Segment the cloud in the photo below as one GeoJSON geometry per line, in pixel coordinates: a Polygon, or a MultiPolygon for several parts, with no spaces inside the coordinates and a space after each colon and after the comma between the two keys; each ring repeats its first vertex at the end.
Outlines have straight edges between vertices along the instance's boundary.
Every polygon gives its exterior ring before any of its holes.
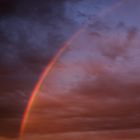
{"type": "Polygon", "coordinates": [[[0,111],[1,109],[0,118],[0,123],[2,127],[0,129],[0,135],[17,135],[20,126],[22,115],[28,101],[28,99],[42,71],[46,66],[58,49],[69,36],[74,32],[75,28],[75,24],[70,24],[66,17],[63,16],[63,1],[58,3],[57,1],[46,1],[36,2],[31,0],[30,1],[18,1],[14,0],[11,2],[7,0],[5,1],[1,0],[0,3],[0,15],[2,15],[0,18],[0,57],[1,55],[0,64],[0,83],[1,87],[0,92],[0,111]],[[16,120],[12,121],[8,121],[12,119],[11,118],[16,120]],[[59,9],[59,12],[56,11],[59,9]]]}
{"type": "Polygon", "coordinates": [[[37,131],[37,133],[46,133],[46,131],[54,132],[59,130],[62,131],[66,130],[70,131],[98,129],[123,129],[139,127],[139,90],[139,84],[140,80],[139,73],[139,25],[139,18],[137,18],[139,7],[134,9],[134,3],[128,2],[126,6],[122,6],[122,9],[116,12],[111,12],[101,19],[95,16],[101,10],[115,1],[97,3],[92,1],[59,1],[53,0],[45,1],[41,0],[40,2],[31,0],[29,1],[23,1],[3,2],[5,8],[0,8],[1,19],[0,20],[0,57],[0,83],[1,87],[0,96],[0,121],[2,125],[0,132],[3,136],[10,132],[10,135],[17,134],[22,114],[32,90],[42,70],[51,59],[58,49],[73,33],[78,28],[87,21],[90,22],[90,27],[86,27],[86,30],[72,43],[70,47],[56,65],[50,76],[50,80],[46,79],[41,92],[41,99],[38,99],[33,112],[34,116],[32,122],[34,127],[37,123],[39,127],[44,129],[35,128],[30,131],[37,131]],[[70,127],[65,126],[60,129],[56,124],[70,124],[70,127]],[[91,23],[90,18],[91,16],[95,17],[91,23]],[[51,123],[55,120],[54,124],[54,129],[51,123]],[[48,116],[48,120],[44,123],[44,121],[48,116]],[[50,109],[45,109],[47,105],[50,109]],[[50,120],[50,125],[46,125],[50,120]],[[73,124],[77,125],[73,129],[73,124]],[[66,92],[68,96],[64,96],[66,92]]]}
{"type": "Polygon", "coordinates": [[[0,140],[15,140],[17,139],[9,138],[10,139],[7,138],[0,137],[0,140]]]}
{"type": "Polygon", "coordinates": [[[38,140],[42,140],[46,139],[53,140],[66,140],[64,139],[71,140],[82,140],[86,139],[91,140],[95,139],[98,140],[119,140],[117,139],[121,140],[125,139],[130,140],[138,140],[140,138],[139,131],[140,130],[136,130],[132,131],[130,130],[127,130],[123,131],[102,131],[98,132],[100,131],[90,132],[74,132],[66,133],[56,134],[40,135],[30,135],[24,138],[26,140],[33,140],[31,139],[38,140]]]}
{"type": "MultiPolygon", "coordinates": [[[[139,54],[140,51],[139,46],[139,30],[133,27],[125,26],[125,28],[119,27],[118,26],[107,28],[103,28],[97,32],[101,36],[94,36],[90,34],[95,30],[91,26],[87,27],[71,45],[71,48],[67,50],[58,61],[50,73],[46,78],[36,99],[29,118],[25,132],[33,134],[35,133],[42,134],[76,132],[99,131],[99,132],[108,131],[111,135],[113,130],[120,131],[134,131],[135,129],[139,129],[140,125],[139,116],[140,116],[139,107],[140,96],[139,94],[140,90],[139,87],[140,83],[139,70],[140,65],[139,62],[140,59],[139,54]]],[[[126,137],[130,138],[128,132],[126,137]]]]}

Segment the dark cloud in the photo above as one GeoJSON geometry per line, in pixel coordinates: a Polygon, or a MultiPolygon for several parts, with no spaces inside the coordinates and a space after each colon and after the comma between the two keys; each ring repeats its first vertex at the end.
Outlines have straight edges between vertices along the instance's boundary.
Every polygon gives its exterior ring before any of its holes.
{"type": "Polygon", "coordinates": [[[0,0],[0,16],[5,16],[12,15],[10,14],[14,12],[18,1],[16,0],[0,0]]]}
{"type": "MultiPolygon", "coordinates": [[[[0,3],[0,113],[0,135],[5,136],[16,136],[18,133],[22,115],[32,90],[41,72],[51,59],[52,57],[70,36],[83,24],[86,22],[90,25],[85,27],[87,29],[76,40],[77,43],[73,43],[74,49],[68,50],[64,56],[68,56],[66,59],[67,64],[63,62],[65,59],[62,58],[62,62],[58,67],[57,78],[56,82],[50,80],[49,86],[53,85],[49,91],[51,94],[57,84],[57,89],[65,87],[63,92],[68,91],[70,92],[72,86],[73,97],[70,95],[66,97],[52,96],[48,95],[47,105],[50,109],[46,111],[46,98],[38,100],[38,103],[35,109],[35,121],[37,118],[37,126],[42,127],[44,117],[41,112],[49,113],[48,118],[49,124],[47,128],[47,132],[68,131],[76,131],[112,129],[128,129],[139,128],[140,123],[138,119],[139,115],[139,63],[139,28],[138,30],[139,21],[136,15],[139,11],[139,7],[134,8],[137,2],[125,2],[126,6],[122,6],[119,12],[111,11],[108,16],[100,18],[96,16],[101,11],[109,5],[114,4],[115,0],[111,0],[107,2],[103,0],[99,1],[85,0],[74,0],[70,1],[66,0],[39,0],[24,0],[20,1],[14,0],[1,0],[0,3]],[[68,122],[70,127],[59,128],[59,124],[64,124],[68,122]],[[65,83],[67,80],[72,81],[70,88],[65,83]],[[56,115],[58,118],[58,122],[53,122],[54,129],[51,123],[56,119],[56,115]],[[40,116],[36,116],[39,114],[43,116],[42,122],[40,122],[40,116]],[[63,70],[65,76],[64,80],[61,70],[63,70]],[[68,73],[64,70],[68,66],[68,73]],[[73,129],[73,122],[77,126],[73,129]],[[95,83],[95,74],[98,77],[95,83]],[[72,67],[75,72],[70,71],[72,67]],[[86,74],[82,74],[84,70],[86,74]]],[[[32,131],[36,131],[40,133],[46,133],[46,126],[43,125],[44,130],[35,127],[32,131]]],[[[44,85],[43,90],[46,92],[46,88],[44,85]]]]}
{"type": "Polygon", "coordinates": [[[48,63],[52,57],[67,38],[71,35],[74,30],[74,25],[69,23],[67,19],[63,14],[64,12],[63,1],[39,1],[18,1],[14,0],[10,1],[0,1],[0,47],[0,108],[0,125],[1,123],[0,135],[14,136],[18,134],[19,129],[23,112],[27,103],[28,99],[35,84],[41,72],[48,63]],[[67,32],[63,31],[67,28],[67,32]],[[10,118],[12,120],[9,122],[10,118]]]}

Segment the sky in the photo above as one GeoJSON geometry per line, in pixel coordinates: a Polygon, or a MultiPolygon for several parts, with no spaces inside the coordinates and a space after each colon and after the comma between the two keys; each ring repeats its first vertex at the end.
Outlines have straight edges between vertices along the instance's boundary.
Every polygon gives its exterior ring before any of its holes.
{"type": "Polygon", "coordinates": [[[83,29],[79,35],[74,39],[56,63],[42,84],[41,88],[38,93],[31,111],[25,130],[24,140],[33,139],[42,140],[46,138],[52,140],[67,139],[71,140],[76,139],[91,139],[95,138],[98,140],[119,140],[124,139],[129,140],[140,139],[140,113],[139,109],[140,103],[140,41],[139,22],[140,24],[139,14],[138,16],[140,0],[107,0],[51,0],[0,0],[0,140],[14,140],[18,137],[24,111],[26,107],[33,89],[35,86],[41,73],[61,47],[79,30],[83,29]]]}

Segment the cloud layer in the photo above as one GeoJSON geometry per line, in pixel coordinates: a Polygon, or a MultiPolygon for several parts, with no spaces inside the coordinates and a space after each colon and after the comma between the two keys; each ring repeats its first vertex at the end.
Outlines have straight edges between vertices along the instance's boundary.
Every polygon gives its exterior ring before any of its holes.
{"type": "Polygon", "coordinates": [[[85,29],[77,39],[72,43],[67,51],[60,59],[42,86],[42,90],[36,100],[35,106],[32,113],[33,121],[29,122],[30,132],[35,133],[74,131],[88,131],[98,129],[98,130],[115,129],[130,129],[139,128],[139,95],[140,91],[139,87],[140,81],[139,73],[140,61],[139,55],[140,51],[139,46],[139,18],[137,13],[139,12],[138,0],[122,2],[121,6],[107,13],[101,18],[98,17],[101,11],[104,11],[119,1],[113,0],[106,1],[80,0],[63,0],[59,1],[55,0],[40,1],[32,0],[17,1],[1,0],[0,3],[0,75],[0,135],[7,136],[15,136],[18,132],[23,111],[27,103],[32,90],[42,70],[51,59],[53,55],[57,52],[59,47],[82,25],[88,23],[85,29]],[[63,123],[66,127],[59,128],[63,123]],[[76,123],[76,127],[72,126],[76,123]],[[36,126],[37,122],[38,128],[36,126]]]}
{"type": "Polygon", "coordinates": [[[129,131],[137,129],[139,132],[140,123],[139,119],[140,113],[139,109],[140,103],[140,76],[140,63],[139,65],[140,58],[139,37],[140,39],[139,30],[137,28],[125,25],[121,23],[111,26],[101,20],[99,20],[87,26],[81,33],[72,43],[55,65],[50,73],[46,78],[36,99],[27,124],[26,132],[29,133],[47,134],[55,133],[78,132],[82,134],[85,132],[94,131],[104,132],[109,131],[111,134],[113,130],[119,131],[115,137],[119,137],[121,139],[123,131],[126,131],[125,138],[129,138],[129,131]]]}

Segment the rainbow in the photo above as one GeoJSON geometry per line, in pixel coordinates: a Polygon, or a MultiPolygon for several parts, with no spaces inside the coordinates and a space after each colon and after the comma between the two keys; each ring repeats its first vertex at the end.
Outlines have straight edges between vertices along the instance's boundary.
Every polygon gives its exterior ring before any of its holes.
{"type": "Polygon", "coordinates": [[[43,71],[39,78],[37,83],[35,87],[32,92],[31,97],[30,95],[29,101],[25,110],[22,121],[20,131],[19,137],[21,138],[23,136],[26,124],[28,120],[29,115],[34,101],[41,86],[44,80],[51,70],[55,64],[56,62],[67,48],[68,48],[72,41],[75,40],[76,37],[80,35],[79,34],[83,31],[82,29],[80,30],[67,42],[66,42],[64,46],[59,49],[56,55],[54,55],[54,56],[50,62],[43,71]]]}
{"type": "MultiPolygon", "coordinates": [[[[19,134],[19,139],[21,139],[23,137],[26,125],[30,114],[33,103],[44,80],[49,73],[52,69],[54,65],[55,65],[57,61],[65,51],[68,47],[69,49],[70,44],[80,35],[82,31],[84,31],[86,26],[84,26],[78,30],[71,38],[71,39],[64,44],[58,51],[54,56],[50,62],[45,68],[39,78],[37,83],[36,84],[36,85],[32,92],[26,107],[25,111],[24,111],[22,120],[19,134]]],[[[112,5],[106,9],[100,12],[98,16],[101,17],[105,15],[106,15],[106,13],[110,12],[117,8],[118,7],[120,7],[123,3],[124,2],[128,0],[122,0],[112,5]]]]}

